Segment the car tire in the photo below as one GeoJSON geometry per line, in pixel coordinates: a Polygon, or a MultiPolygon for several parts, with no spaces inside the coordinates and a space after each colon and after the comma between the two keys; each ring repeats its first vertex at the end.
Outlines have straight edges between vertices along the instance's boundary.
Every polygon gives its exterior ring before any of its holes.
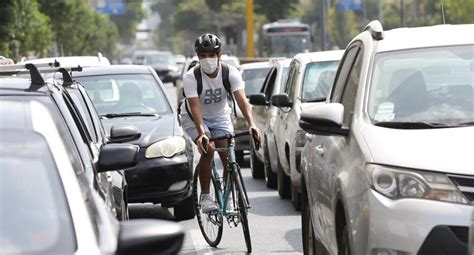
{"type": "Polygon", "coordinates": [[[242,150],[238,151],[235,151],[236,162],[241,166],[244,166],[244,151],[242,150]]]}
{"type": "Polygon", "coordinates": [[[277,179],[278,179],[277,187],[280,198],[285,199],[287,199],[291,197],[291,182],[290,177],[286,175],[283,171],[281,166],[279,162],[278,165],[277,179]]]}
{"type": "Polygon", "coordinates": [[[251,148],[250,155],[250,164],[252,176],[255,179],[263,179],[265,176],[264,169],[264,165],[262,161],[258,158],[254,150],[254,148],[251,148]]]}
{"type": "Polygon", "coordinates": [[[268,146],[266,142],[264,144],[264,167],[265,181],[267,188],[269,188],[273,189],[277,188],[277,174],[275,174],[272,170],[269,155],[268,146]]]}
{"type": "Polygon", "coordinates": [[[301,196],[302,198],[301,192],[298,191],[294,185],[291,185],[291,202],[293,206],[296,211],[300,211],[301,209],[301,196]]]}
{"type": "Polygon", "coordinates": [[[190,196],[189,197],[183,200],[182,204],[174,207],[174,216],[176,221],[180,221],[192,219],[195,217],[194,203],[193,198],[194,197],[190,196]]]}

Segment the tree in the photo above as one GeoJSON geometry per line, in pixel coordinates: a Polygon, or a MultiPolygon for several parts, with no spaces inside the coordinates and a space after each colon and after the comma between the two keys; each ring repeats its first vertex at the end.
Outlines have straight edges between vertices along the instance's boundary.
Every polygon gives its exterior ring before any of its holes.
{"type": "Polygon", "coordinates": [[[61,54],[67,55],[96,55],[99,51],[110,57],[114,57],[116,48],[116,44],[118,41],[118,33],[115,24],[111,22],[108,16],[97,13],[90,5],[81,0],[40,0],[41,6],[41,10],[46,14],[51,17],[54,34],[54,39],[58,47],[61,54]]]}
{"type": "Polygon", "coordinates": [[[276,1],[262,0],[254,0],[254,8],[256,13],[262,14],[266,16],[267,20],[271,22],[287,18],[291,12],[296,9],[300,1],[298,0],[280,0],[276,1]]]}
{"type": "Polygon", "coordinates": [[[146,11],[143,9],[142,4],[143,0],[136,1],[126,1],[126,13],[123,15],[114,15],[110,17],[112,21],[116,24],[121,41],[123,43],[129,44],[134,40],[135,36],[136,29],[139,22],[146,17],[146,11]]]}
{"type": "Polygon", "coordinates": [[[7,0],[2,2],[0,29],[1,34],[0,39],[0,51],[3,55],[10,56],[17,60],[22,56],[25,56],[31,53],[41,56],[46,56],[50,50],[52,36],[52,32],[50,26],[50,19],[39,11],[38,1],[34,0],[7,0]]]}

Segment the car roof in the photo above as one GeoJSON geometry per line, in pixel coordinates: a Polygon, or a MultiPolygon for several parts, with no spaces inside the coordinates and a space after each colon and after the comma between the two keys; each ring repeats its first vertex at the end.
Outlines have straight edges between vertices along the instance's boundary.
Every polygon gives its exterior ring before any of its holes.
{"type": "Polygon", "coordinates": [[[265,61],[261,62],[256,62],[241,64],[240,67],[241,70],[255,69],[270,68],[274,65],[269,62],[270,61],[265,61]]]}
{"type": "Polygon", "coordinates": [[[92,76],[98,75],[119,74],[151,74],[151,71],[149,67],[145,65],[113,65],[109,66],[105,66],[89,67],[83,68],[82,72],[73,72],[73,77],[92,76]]]}
{"type": "Polygon", "coordinates": [[[55,60],[59,62],[62,66],[75,66],[79,65],[83,67],[88,66],[97,66],[110,65],[110,61],[105,57],[101,56],[69,56],[67,57],[62,57],[44,58],[28,60],[24,60],[19,63],[22,64],[30,63],[34,64],[51,63],[55,62],[55,60]]]}
{"type": "Polygon", "coordinates": [[[15,94],[45,94],[49,92],[48,86],[40,85],[32,85],[30,79],[13,77],[5,77],[0,79],[0,95],[15,94]]]}
{"type": "Polygon", "coordinates": [[[318,52],[302,53],[295,55],[294,59],[296,59],[303,64],[315,62],[319,62],[334,61],[341,60],[342,56],[343,56],[344,50],[334,50],[332,51],[322,51],[318,52]]]}
{"type": "MultiPolygon", "coordinates": [[[[407,49],[455,45],[465,45],[474,44],[474,24],[463,24],[461,25],[439,25],[422,27],[404,28],[400,28],[384,31],[384,38],[378,41],[378,43],[376,51],[380,52],[387,51],[391,51],[407,49]]],[[[363,33],[369,33],[368,31],[363,33]]]]}

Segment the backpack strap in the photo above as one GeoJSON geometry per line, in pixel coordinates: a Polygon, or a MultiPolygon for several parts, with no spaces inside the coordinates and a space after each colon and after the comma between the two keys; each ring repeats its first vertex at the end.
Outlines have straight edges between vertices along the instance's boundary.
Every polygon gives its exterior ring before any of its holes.
{"type": "Polygon", "coordinates": [[[198,96],[200,96],[202,92],[203,87],[202,82],[202,76],[200,68],[199,64],[198,66],[197,64],[194,68],[193,72],[196,80],[197,82],[197,88],[198,96]]]}
{"type": "Polygon", "coordinates": [[[222,78],[224,87],[227,92],[233,103],[233,111],[235,116],[237,117],[236,105],[234,97],[231,90],[231,85],[229,77],[229,68],[227,64],[225,62],[221,61],[222,73],[222,78]]]}

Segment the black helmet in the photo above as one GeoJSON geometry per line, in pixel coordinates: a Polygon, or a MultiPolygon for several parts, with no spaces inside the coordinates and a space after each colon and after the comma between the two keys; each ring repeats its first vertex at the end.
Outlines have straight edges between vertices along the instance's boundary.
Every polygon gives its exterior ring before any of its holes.
{"type": "Polygon", "coordinates": [[[207,33],[209,34],[204,34],[198,37],[195,42],[195,51],[196,53],[205,52],[216,52],[214,53],[220,52],[221,48],[221,42],[219,38],[216,35],[207,33]]]}

